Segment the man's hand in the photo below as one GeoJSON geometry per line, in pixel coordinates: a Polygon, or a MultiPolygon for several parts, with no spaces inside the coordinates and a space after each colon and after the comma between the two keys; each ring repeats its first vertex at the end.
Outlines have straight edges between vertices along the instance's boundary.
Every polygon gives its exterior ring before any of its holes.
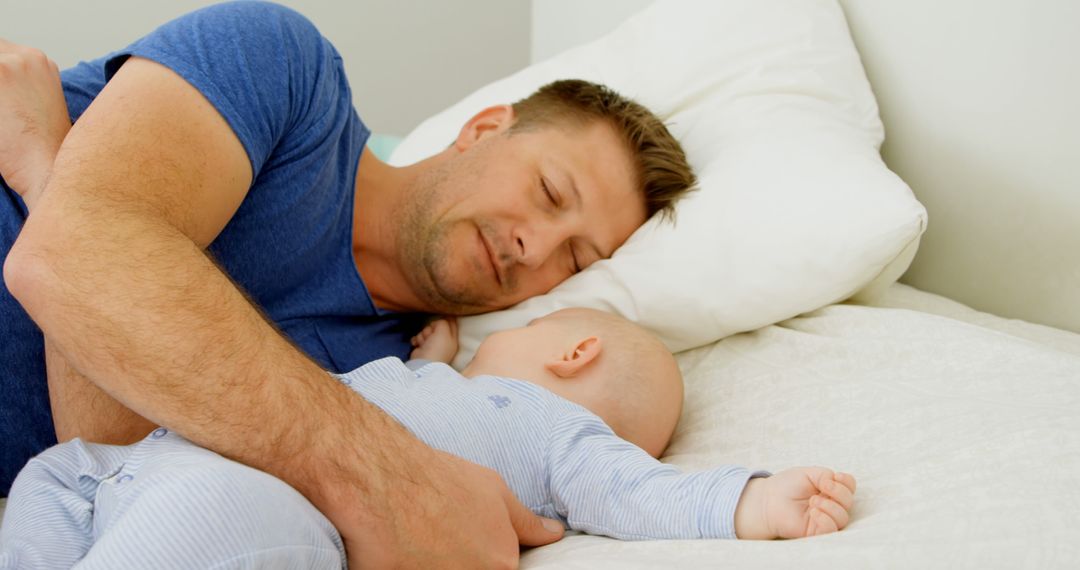
{"type": "Polygon", "coordinates": [[[369,489],[367,497],[344,496],[322,500],[324,514],[333,520],[345,543],[350,568],[514,568],[518,567],[519,545],[539,546],[562,539],[564,529],[560,523],[536,516],[516,499],[500,476],[494,471],[440,451],[418,445],[398,449],[399,470],[394,479],[369,489]],[[379,495],[379,505],[372,504],[371,499],[379,495]],[[378,520],[363,518],[375,514],[378,520]],[[361,503],[369,509],[356,509],[361,503]]]}
{"type": "Polygon", "coordinates": [[[423,359],[437,361],[445,363],[450,363],[456,355],[459,347],[458,340],[458,329],[457,320],[451,316],[431,322],[419,333],[412,338],[411,342],[414,349],[411,354],[411,359],[423,359]]]}
{"type": "Polygon", "coordinates": [[[0,38],[0,174],[11,188],[21,195],[28,208],[35,201],[51,171],[54,159],[71,126],[57,65],[39,50],[14,44],[0,38]]]}
{"type": "Polygon", "coordinates": [[[756,478],[749,481],[738,504],[735,515],[736,536],[741,539],[799,538],[834,532],[844,528],[849,523],[849,512],[853,505],[856,482],[852,475],[818,467],[797,467],[780,472],[767,478],[756,478]]]}

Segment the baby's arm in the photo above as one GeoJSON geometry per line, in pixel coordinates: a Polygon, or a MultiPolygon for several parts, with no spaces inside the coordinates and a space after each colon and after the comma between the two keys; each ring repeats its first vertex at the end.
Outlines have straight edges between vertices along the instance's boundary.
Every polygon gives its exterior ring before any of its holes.
{"type": "Polygon", "coordinates": [[[449,364],[456,355],[458,348],[458,332],[456,319],[452,317],[438,319],[430,323],[419,333],[411,339],[411,343],[414,348],[410,356],[411,360],[426,360],[442,362],[449,364]]]}
{"type": "Polygon", "coordinates": [[[552,434],[549,450],[551,492],[556,511],[567,520],[571,528],[627,540],[705,538],[792,538],[834,531],[844,527],[851,504],[854,480],[846,494],[832,488],[821,473],[833,477],[833,472],[819,468],[798,468],[785,471],[768,478],[750,478],[764,473],[752,473],[743,467],[723,466],[702,472],[682,473],[677,468],[659,462],[637,447],[619,438],[597,417],[581,413],[561,421],[552,434]],[[823,491],[836,499],[818,496],[816,481],[822,481],[823,491]],[[808,473],[820,471],[815,481],[808,473]],[[831,525],[820,519],[823,514],[831,521],[831,525]]]}

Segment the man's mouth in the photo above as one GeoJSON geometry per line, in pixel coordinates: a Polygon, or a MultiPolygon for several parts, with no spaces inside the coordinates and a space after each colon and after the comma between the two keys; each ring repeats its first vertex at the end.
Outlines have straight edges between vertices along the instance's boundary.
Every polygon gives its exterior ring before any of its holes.
{"type": "Polygon", "coordinates": [[[487,239],[482,230],[478,227],[478,233],[481,243],[486,254],[495,279],[500,289],[502,288],[503,279],[500,271],[500,267],[495,255],[493,246],[491,244],[487,239]]]}

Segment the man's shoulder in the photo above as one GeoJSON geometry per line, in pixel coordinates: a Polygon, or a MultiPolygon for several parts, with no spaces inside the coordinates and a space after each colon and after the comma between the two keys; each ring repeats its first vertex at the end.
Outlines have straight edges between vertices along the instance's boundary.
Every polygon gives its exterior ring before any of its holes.
{"type": "Polygon", "coordinates": [[[204,27],[230,28],[242,33],[236,37],[243,38],[264,35],[297,34],[304,36],[322,37],[311,20],[296,10],[280,4],[256,0],[239,0],[216,4],[194,11],[177,19],[176,21],[189,21],[193,25],[204,27]]]}
{"type": "Polygon", "coordinates": [[[203,72],[211,75],[219,71],[229,74],[239,73],[257,80],[262,77],[271,82],[281,82],[283,72],[293,84],[296,79],[318,74],[313,72],[313,68],[321,68],[341,57],[310,19],[292,8],[269,2],[243,0],[211,5],[184,15],[163,25],[132,45],[148,44],[166,53],[172,51],[193,52],[190,57],[206,62],[203,72]],[[233,66],[234,63],[251,66],[248,70],[233,66]]]}

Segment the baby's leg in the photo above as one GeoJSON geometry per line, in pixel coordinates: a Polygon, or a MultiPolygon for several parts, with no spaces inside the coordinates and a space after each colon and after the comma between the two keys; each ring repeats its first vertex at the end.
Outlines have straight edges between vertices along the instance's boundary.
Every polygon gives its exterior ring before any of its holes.
{"type": "Polygon", "coordinates": [[[20,471],[11,488],[0,534],[0,569],[45,569],[70,568],[85,555],[93,542],[94,497],[100,482],[119,469],[131,448],[86,444],[78,439],[52,447],[34,458],[20,471]]]}
{"type": "Polygon", "coordinates": [[[156,569],[225,568],[345,568],[344,544],[332,524],[299,493],[278,479],[201,448],[162,428],[138,444],[119,473],[103,482],[96,500],[95,543],[77,568],[89,569],[152,568],[156,569]]]}

